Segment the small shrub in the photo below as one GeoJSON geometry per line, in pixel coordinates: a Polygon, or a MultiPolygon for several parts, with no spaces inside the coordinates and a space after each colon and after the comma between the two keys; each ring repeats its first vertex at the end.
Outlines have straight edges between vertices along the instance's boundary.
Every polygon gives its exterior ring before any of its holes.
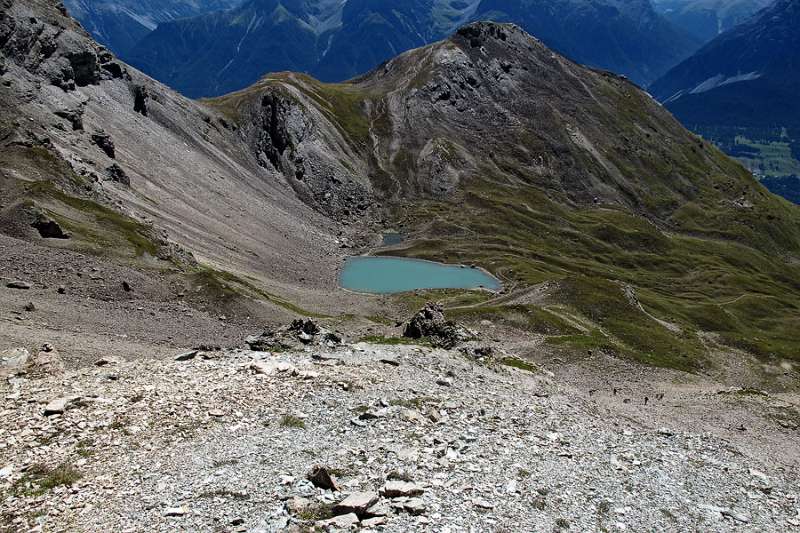
{"type": "Polygon", "coordinates": [[[301,429],[305,429],[305,424],[304,420],[298,417],[291,415],[284,415],[279,422],[281,427],[301,429]]]}
{"type": "Polygon", "coordinates": [[[11,490],[12,494],[30,496],[39,496],[59,486],[71,486],[81,478],[81,474],[70,463],[64,463],[54,468],[50,469],[42,465],[36,464],[29,467],[22,478],[15,482],[11,490]]]}

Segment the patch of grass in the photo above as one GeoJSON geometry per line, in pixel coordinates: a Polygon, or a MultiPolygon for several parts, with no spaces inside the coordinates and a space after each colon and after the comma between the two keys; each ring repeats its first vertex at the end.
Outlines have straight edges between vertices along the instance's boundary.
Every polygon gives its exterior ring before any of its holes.
{"type": "Polygon", "coordinates": [[[533,500],[532,504],[534,508],[540,511],[544,511],[546,509],[547,505],[546,499],[542,496],[536,496],[533,500]]]}
{"type": "Polygon", "coordinates": [[[10,493],[19,496],[39,496],[57,487],[64,486],[70,486],[76,483],[81,477],[80,472],[69,463],[64,463],[52,469],[40,464],[35,464],[29,467],[23,476],[12,485],[10,493]]]}
{"type": "MultiPolygon", "coordinates": [[[[492,297],[492,293],[486,291],[476,290],[452,289],[432,289],[428,290],[420,290],[394,295],[393,300],[408,314],[414,313],[423,307],[429,302],[439,302],[447,309],[482,303],[492,297]]],[[[401,250],[398,254],[403,255],[401,250]]],[[[377,255],[382,255],[381,251],[377,255]]],[[[396,254],[392,251],[392,255],[396,254]]]]}
{"type": "MultiPolygon", "coordinates": [[[[446,262],[475,263],[521,287],[550,282],[551,291],[540,305],[497,305],[449,310],[448,315],[456,320],[492,320],[511,327],[547,335],[550,343],[575,349],[603,349],[653,365],[692,371],[707,364],[706,349],[697,336],[699,331],[718,333],[722,342],[765,358],[777,357],[797,360],[800,346],[796,332],[800,326],[800,262],[788,260],[787,251],[800,256],[800,210],[755,189],[753,183],[744,186],[755,207],[736,210],[737,219],[731,220],[732,209],[720,199],[705,203],[673,208],[672,231],[665,231],[644,218],[618,208],[569,208],[532,187],[513,187],[478,179],[466,183],[464,196],[448,201],[423,201],[396,207],[394,215],[413,234],[431,236],[412,241],[392,254],[446,262]],[[446,240],[429,231],[424,221],[436,219],[471,229],[472,236],[451,235],[446,240]],[[633,288],[637,301],[633,302],[623,290],[624,283],[633,288]],[[560,316],[573,316],[588,333],[560,316]]],[[[711,175],[702,192],[711,197],[722,193],[712,192],[752,178],[742,176],[742,170],[710,154],[725,173],[711,175]]],[[[403,301],[413,299],[417,308],[423,301],[417,295],[403,295],[403,301]]]]}
{"type": "Polygon", "coordinates": [[[538,367],[532,363],[519,358],[513,357],[503,357],[500,361],[503,365],[521,370],[532,373],[535,373],[539,371],[538,367]]]}
{"type": "Polygon", "coordinates": [[[305,429],[306,427],[305,421],[302,419],[293,415],[283,415],[279,421],[279,425],[284,428],[305,429]]]}
{"type": "Polygon", "coordinates": [[[354,469],[341,467],[330,467],[327,469],[330,475],[337,479],[339,479],[347,477],[352,476],[357,473],[354,469]]]}
{"type": "Polygon", "coordinates": [[[489,320],[493,322],[526,331],[548,335],[562,335],[580,333],[574,326],[559,316],[539,306],[531,305],[497,305],[495,306],[482,306],[470,308],[456,308],[447,310],[447,315],[450,319],[475,323],[481,320],[489,320]]]}
{"type": "Polygon", "coordinates": [[[621,350],[620,346],[598,329],[592,329],[589,333],[558,336],[552,336],[547,338],[547,343],[558,346],[568,346],[573,348],[582,350],[597,349],[617,353],[621,350]]]}
{"type": "Polygon", "coordinates": [[[300,316],[312,318],[330,318],[329,316],[313,312],[298,306],[278,296],[266,292],[247,280],[230,272],[219,270],[206,265],[200,265],[190,275],[190,279],[196,284],[204,287],[220,301],[228,301],[240,295],[248,295],[265,300],[300,316]]]}
{"type": "Polygon", "coordinates": [[[313,504],[300,511],[296,516],[301,520],[310,522],[314,522],[322,520],[326,520],[334,517],[334,513],[333,511],[335,504],[331,503],[316,503],[318,504],[313,504]]]}
{"type": "Polygon", "coordinates": [[[91,439],[86,439],[79,441],[76,445],[75,451],[77,455],[83,458],[91,457],[94,453],[93,446],[94,448],[94,441],[91,439]]]}
{"type": "Polygon", "coordinates": [[[374,316],[370,316],[364,317],[368,320],[374,323],[383,325],[388,326],[393,326],[395,323],[395,321],[389,318],[382,316],[376,315],[372,315],[374,316]]]}
{"type": "Polygon", "coordinates": [[[29,191],[33,198],[46,202],[56,202],[69,208],[58,213],[49,208],[47,213],[68,230],[92,245],[93,252],[103,254],[112,251],[118,252],[120,241],[127,242],[131,248],[135,257],[141,257],[146,254],[153,257],[158,256],[159,246],[152,237],[152,228],[93,201],[71,196],[58,189],[52,181],[39,181],[29,185],[29,191]],[[78,220],[69,215],[70,209],[80,213],[87,221],[78,220]]]}

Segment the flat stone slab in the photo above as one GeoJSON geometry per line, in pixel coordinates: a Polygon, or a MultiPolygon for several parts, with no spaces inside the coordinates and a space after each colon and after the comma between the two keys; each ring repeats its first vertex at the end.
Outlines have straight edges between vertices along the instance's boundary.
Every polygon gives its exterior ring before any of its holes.
{"type": "Polygon", "coordinates": [[[357,492],[351,494],[341,502],[334,507],[334,513],[339,514],[343,514],[354,513],[359,516],[363,516],[369,508],[379,500],[379,495],[375,492],[357,492]]]}
{"type": "Polygon", "coordinates": [[[421,494],[425,491],[423,487],[413,482],[397,481],[388,481],[381,491],[384,496],[390,498],[416,496],[421,494]]]}

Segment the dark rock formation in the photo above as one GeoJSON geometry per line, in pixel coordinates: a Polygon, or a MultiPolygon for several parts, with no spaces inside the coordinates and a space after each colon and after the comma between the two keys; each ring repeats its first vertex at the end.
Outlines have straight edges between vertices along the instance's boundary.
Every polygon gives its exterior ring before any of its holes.
{"type": "Polygon", "coordinates": [[[108,175],[110,180],[127,186],[131,185],[130,179],[125,172],[119,165],[115,163],[106,169],[108,175]]]}
{"type": "Polygon", "coordinates": [[[68,233],[64,232],[60,225],[55,221],[43,214],[39,214],[32,226],[37,230],[42,238],[69,239],[70,237],[68,233]]]}
{"type": "Polygon", "coordinates": [[[91,135],[91,137],[93,142],[111,159],[115,159],[115,145],[113,141],[109,135],[103,132],[98,132],[91,135]]]}
{"type": "Polygon", "coordinates": [[[470,334],[462,327],[451,321],[446,320],[442,306],[434,303],[429,303],[414,316],[407,325],[404,331],[404,337],[415,339],[428,338],[434,345],[449,349],[454,347],[461,342],[470,338],[470,334]]]}
{"type": "Polygon", "coordinates": [[[144,116],[148,116],[148,110],[147,105],[149,97],[148,91],[146,87],[142,85],[138,85],[133,88],[134,94],[134,111],[144,116]]]}
{"type": "Polygon", "coordinates": [[[60,110],[55,112],[56,116],[63,118],[68,121],[69,121],[72,127],[73,131],[78,131],[83,130],[83,109],[78,109],[60,110]]]}

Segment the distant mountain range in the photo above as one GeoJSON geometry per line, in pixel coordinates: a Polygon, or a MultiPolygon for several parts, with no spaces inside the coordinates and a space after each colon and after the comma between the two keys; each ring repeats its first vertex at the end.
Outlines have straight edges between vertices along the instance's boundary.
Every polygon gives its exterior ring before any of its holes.
{"type": "MultiPolygon", "coordinates": [[[[666,75],[651,86],[650,91],[670,109],[685,125],[717,143],[748,166],[759,176],[780,178],[800,174],[800,39],[800,3],[796,0],[779,0],[741,25],[711,41],[694,55],[671,70],[666,75]]],[[[798,181],[794,178],[787,183],[796,190],[798,181]]],[[[781,190],[785,190],[786,183],[781,183],[781,190]]]]}
{"type": "Polygon", "coordinates": [[[550,47],[578,62],[624,74],[642,86],[646,86],[683,58],[688,57],[701,43],[672,25],[655,11],[649,0],[482,0],[473,18],[477,20],[493,20],[517,23],[550,47]]]}
{"type": "Polygon", "coordinates": [[[130,63],[163,82],[192,97],[213,96],[240,89],[256,81],[266,73],[289,70],[309,73],[325,81],[341,81],[364,73],[403,51],[425,45],[452,33],[459,25],[472,20],[495,20],[515,23],[538,37],[546,44],[579,62],[624,74],[641,85],[646,85],[693,52],[699,44],[698,40],[675,28],[655,11],[648,0],[412,0],[400,2],[384,0],[252,0],[231,11],[177,20],[162,24],[124,55],[130,63]]]}
{"type": "Polygon", "coordinates": [[[657,11],[676,26],[685,30],[704,43],[744,22],[756,12],[768,6],[773,0],[654,0],[654,5],[657,11]]]}
{"type": "Polygon", "coordinates": [[[161,23],[179,18],[196,16],[205,13],[228,9],[240,5],[243,0],[65,0],[64,3],[71,15],[80,21],[86,30],[98,41],[107,46],[117,54],[125,54],[161,23]]]}
{"type": "Polygon", "coordinates": [[[651,92],[687,124],[706,126],[714,125],[771,127],[777,125],[800,126],[800,102],[797,91],[800,86],[800,3],[795,0],[777,0],[771,7],[759,13],[756,17],[713,40],[690,58],[669,71],[665,76],[652,85],[651,92]]]}

